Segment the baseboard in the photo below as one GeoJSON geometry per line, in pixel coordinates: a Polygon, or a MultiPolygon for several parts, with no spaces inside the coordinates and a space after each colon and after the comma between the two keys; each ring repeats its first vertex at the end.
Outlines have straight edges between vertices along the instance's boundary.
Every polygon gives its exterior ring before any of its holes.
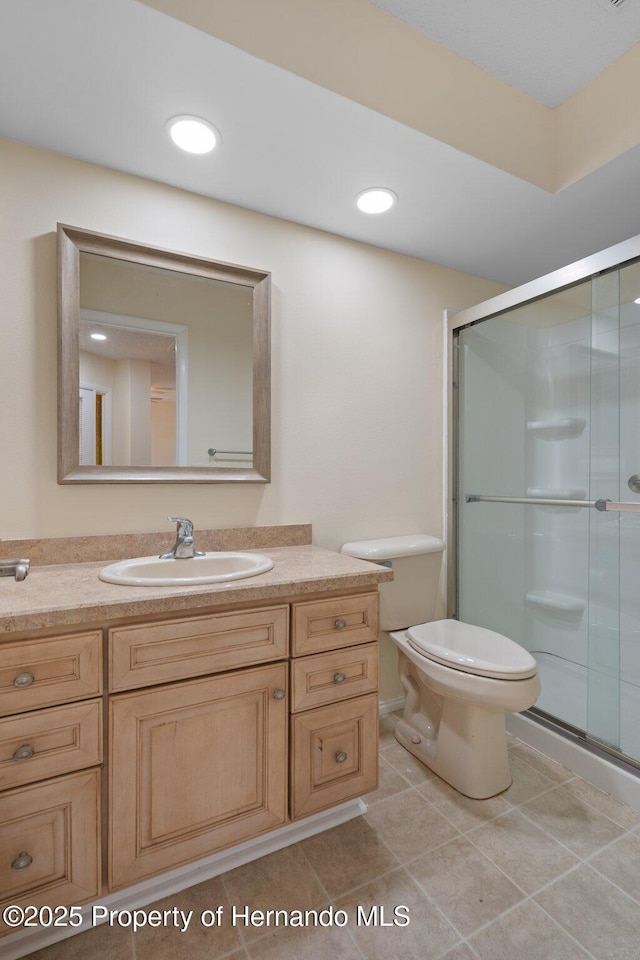
{"type": "Polygon", "coordinates": [[[379,715],[382,716],[392,713],[403,708],[404,704],[404,696],[393,698],[388,700],[379,702],[379,715]]]}
{"type": "Polygon", "coordinates": [[[36,928],[0,938],[0,954],[3,960],[15,960],[74,935],[92,928],[92,910],[97,905],[104,906],[111,910],[131,910],[141,908],[226,872],[359,816],[367,811],[367,804],[358,798],[296,822],[287,824],[269,833],[198,861],[101,898],[82,908],[83,924],[76,928],[36,928]]]}

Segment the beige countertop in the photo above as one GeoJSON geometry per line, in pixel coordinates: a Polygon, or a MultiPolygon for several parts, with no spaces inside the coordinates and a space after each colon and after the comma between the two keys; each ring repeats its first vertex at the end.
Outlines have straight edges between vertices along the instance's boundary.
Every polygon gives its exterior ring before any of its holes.
{"type": "Polygon", "coordinates": [[[393,579],[392,571],[381,566],[307,544],[293,546],[265,547],[258,550],[275,561],[273,569],[261,575],[241,580],[195,586],[167,587],[140,587],[116,585],[100,581],[98,574],[108,561],[33,566],[25,581],[17,582],[9,578],[0,578],[0,633],[13,634],[51,627],[55,629],[70,625],[165,613],[191,612],[200,608],[250,602],[263,602],[291,596],[362,588],[393,579]]]}

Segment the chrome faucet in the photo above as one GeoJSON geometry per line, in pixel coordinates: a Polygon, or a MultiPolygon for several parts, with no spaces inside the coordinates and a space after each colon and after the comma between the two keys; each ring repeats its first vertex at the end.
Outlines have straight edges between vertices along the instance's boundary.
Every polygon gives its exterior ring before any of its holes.
{"type": "Polygon", "coordinates": [[[25,579],[29,572],[30,560],[25,558],[20,559],[0,560],[0,577],[14,576],[16,581],[21,581],[25,579]]]}
{"type": "Polygon", "coordinates": [[[204,552],[195,549],[194,545],[193,530],[193,525],[192,521],[186,518],[179,518],[167,517],[169,521],[177,524],[177,529],[176,542],[174,546],[171,550],[161,554],[159,559],[177,559],[192,558],[198,556],[205,556],[204,552]]]}

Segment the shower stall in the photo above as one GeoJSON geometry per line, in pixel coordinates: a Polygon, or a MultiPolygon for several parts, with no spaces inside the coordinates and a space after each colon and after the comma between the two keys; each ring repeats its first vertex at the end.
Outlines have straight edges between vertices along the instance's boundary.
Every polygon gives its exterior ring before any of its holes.
{"type": "Polygon", "coordinates": [[[639,237],[453,317],[452,527],[456,544],[452,602],[458,619],[496,630],[524,645],[537,659],[543,692],[531,714],[640,768],[640,261],[639,237]]]}

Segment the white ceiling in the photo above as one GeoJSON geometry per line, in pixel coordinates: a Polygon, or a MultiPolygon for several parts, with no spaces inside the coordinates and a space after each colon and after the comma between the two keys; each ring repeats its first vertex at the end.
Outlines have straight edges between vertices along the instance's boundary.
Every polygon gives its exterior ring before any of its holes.
{"type": "Polygon", "coordinates": [[[549,107],[557,106],[640,40],[640,0],[624,0],[618,7],[608,0],[368,0],[453,51],[549,107]]]}
{"type": "Polygon", "coordinates": [[[555,196],[427,136],[257,58],[132,0],[0,0],[0,135],[130,173],[512,285],[524,282],[640,232],[640,147],[632,150],[555,196]],[[208,118],[223,134],[223,148],[204,158],[178,152],[165,134],[166,119],[187,112],[208,118]],[[389,215],[371,218],[357,212],[355,194],[372,185],[389,185],[401,199],[389,215]]]}

